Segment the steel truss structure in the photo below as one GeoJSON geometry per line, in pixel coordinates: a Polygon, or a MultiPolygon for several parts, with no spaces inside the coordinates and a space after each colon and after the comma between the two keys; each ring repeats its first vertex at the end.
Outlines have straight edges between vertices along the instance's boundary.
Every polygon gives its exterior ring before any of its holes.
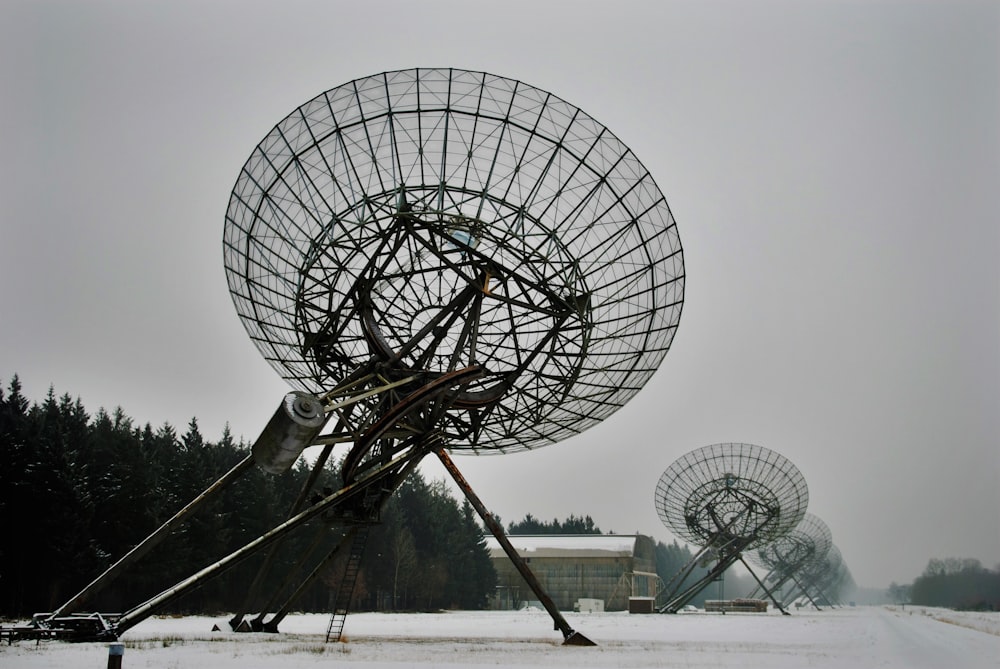
{"type": "MultiPolygon", "coordinates": [[[[802,589],[801,574],[806,573],[815,566],[822,564],[833,545],[831,532],[826,524],[819,517],[807,512],[798,525],[786,534],[748,553],[747,558],[753,563],[769,570],[762,580],[771,592],[780,592],[787,584],[802,589]]],[[[759,585],[748,596],[752,598],[765,594],[765,588],[759,585]]],[[[803,593],[818,610],[819,606],[807,593],[803,593]]]]}
{"type": "Polygon", "coordinates": [[[784,599],[784,604],[788,605],[803,596],[816,605],[820,603],[834,607],[842,605],[842,591],[852,588],[854,581],[839,549],[834,543],[823,558],[807,565],[793,586],[789,590],[784,599]]]}
{"type": "Polygon", "coordinates": [[[743,563],[779,609],[787,613],[743,559],[742,553],[765,545],[786,534],[799,523],[805,514],[808,502],[808,489],[799,469],[778,453],[756,445],[743,443],[719,443],[693,450],[672,463],[658,481],[654,501],[660,519],[675,535],[700,548],[689,562],[668,583],[664,591],[664,603],[657,608],[660,612],[675,613],[713,581],[720,579],[725,571],[738,561],[743,563]],[[688,578],[699,564],[710,567],[704,576],[689,585],[688,578]]]}
{"type": "MultiPolygon", "coordinates": [[[[322,93],[287,115],[255,148],[236,181],[227,210],[223,240],[226,279],[239,317],[262,355],[292,387],[244,461],[66,605],[41,620],[42,627],[68,616],[233,478],[255,465],[275,473],[288,470],[307,446],[323,447],[286,522],[157,596],[130,609],[90,636],[116,636],[239,561],[261,554],[261,566],[232,628],[274,631],[300,591],[339,554],[348,560],[326,638],[340,638],[369,528],[393,492],[427,454],[438,456],[529,582],[538,585],[447,452],[508,453],[563,441],[609,417],[644,386],[670,347],[682,312],[685,274],[681,244],[666,200],[643,165],[610,131],[580,109],[541,89],[488,73],[449,69],[408,69],[361,78],[322,93]],[[259,593],[276,544],[306,524],[314,528],[318,557],[302,556],[300,574],[289,574],[283,593],[259,593]],[[312,486],[340,443],[348,448],[340,467],[341,489],[317,494],[312,486]],[[334,527],[340,540],[326,547],[334,527]]],[[[540,587],[534,588],[568,643],[591,643],[567,624],[540,587]]]]}

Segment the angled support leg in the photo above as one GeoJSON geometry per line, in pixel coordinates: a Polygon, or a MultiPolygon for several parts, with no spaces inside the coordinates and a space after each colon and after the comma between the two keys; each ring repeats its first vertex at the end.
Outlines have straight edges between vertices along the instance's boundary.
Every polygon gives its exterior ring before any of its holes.
{"type": "Polygon", "coordinates": [[[783,615],[790,615],[786,609],[782,606],[772,593],[764,584],[747,562],[743,558],[740,554],[739,560],[753,577],[758,584],[758,585],[768,596],[783,615]]]}
{"type": "Polygon", "coordinates": [[[437,449],[436,454],[499,543],[511,561],[553,619],[556,629],[560,630],[564,637],[564,645],[596,646],[596,643],[572,629],[543,588],[524,560],[518,554],[500,526],[493,516],[485,507],[444,449],[437,449]]]}

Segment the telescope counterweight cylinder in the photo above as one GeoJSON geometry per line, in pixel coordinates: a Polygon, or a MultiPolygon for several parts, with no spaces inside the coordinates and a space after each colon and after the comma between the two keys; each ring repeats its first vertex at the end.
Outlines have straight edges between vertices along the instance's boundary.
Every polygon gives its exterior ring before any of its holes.
{"type": "Polygon", "coordinates": [[[255,462],[264,470],[273,474],[280,474],[290,469],[303,450],[314,442],[326,421],[326,414],[321,401],[313,395],[300,391],[293,391],[285,395],[280,405],[252,447],[252,451],[255,462]]]}

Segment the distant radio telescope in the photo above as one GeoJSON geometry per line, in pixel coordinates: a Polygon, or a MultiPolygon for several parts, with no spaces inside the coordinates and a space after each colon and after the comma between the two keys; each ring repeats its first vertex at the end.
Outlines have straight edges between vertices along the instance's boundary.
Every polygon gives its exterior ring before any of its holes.
{"type": "MultiPolygon", "coordinates": [[[[657,482],[654,501],[659,517],[675,535],[700,548],[691,561],[668,583],[661,611],[674,613],[739,560],[753,573],[742,557],[743,552],[766,545],[787,533],[799,523],[805,514],[808,502],[808,488],[799,470],[782,455],[761,446],[743,443],[719,443],[693,450],[672,463],[657,482]],[[704,576],[691,585],[687,578],[700,563],[711,567],[704,576]]],[[[773,596],[774,605],[783,608],[773,596]]]]}

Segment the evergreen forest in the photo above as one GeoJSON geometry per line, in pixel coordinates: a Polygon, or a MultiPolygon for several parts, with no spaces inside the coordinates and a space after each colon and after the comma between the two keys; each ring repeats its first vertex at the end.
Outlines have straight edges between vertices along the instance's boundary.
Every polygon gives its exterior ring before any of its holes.
{"type": "MultiPolygon", "coordinates": [[[[119,409],[89,414],[79,399],[49,391],[43,401],[34,404],[24,397],[16,375],[0,394],[0,515],[4,520],[5,539],[0,545],[0,615],[19,618],[59,607],[249,453],[250,444],[234,441],[227,427],[219,441],[207,441],[193,418],[181,434],[171,426],[137,425],[119,409]]],[[[495,589],[496,575],[486,549],[483,529],[469,502],[458,503],[443,482],[427,483],[418,471],[411,475],[386,505],[380,523],[370,531],[352,605],[353,610],[426,610],[447,608],[482,609],[495,589]]],[[[286,518],[310,470],[301,460],[289,471],[276,477],[253,467],[146,556],[126,571],[88,605],[88,610],[122,612],[248,543],[286,518]]],[[[262,557],[244,561],[180,599],[164,612],[226,612],[239,610],[262,557]]],[[[279,591],[284,577],[316,542],[328,552],[336,539],[331,528],[311,529],[312,522],[287,540],[275,557],[261,592],[279,591]]],[[[294,611],[330,611],[332,590],[339,581],[335,561],[313,586],[297,599],[294,611]]],[[[336,476],[332,470],[324,473],[317,487],[332,487],[336,476]]]]}

